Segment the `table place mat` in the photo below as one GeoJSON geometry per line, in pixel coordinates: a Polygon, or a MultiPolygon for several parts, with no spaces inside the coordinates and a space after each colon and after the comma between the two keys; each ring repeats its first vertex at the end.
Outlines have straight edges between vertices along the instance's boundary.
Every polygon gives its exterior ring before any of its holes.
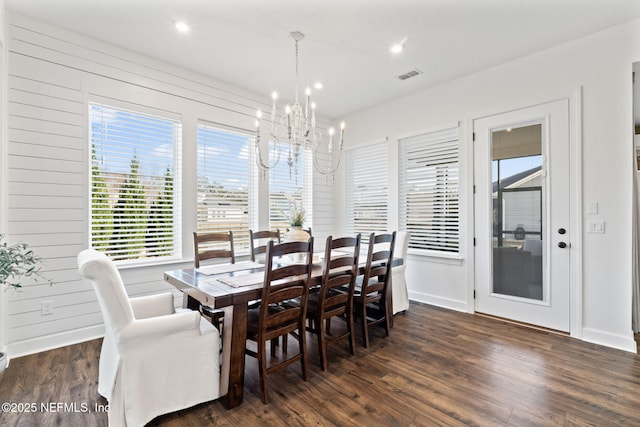
{"type": "Polygon", "coordinates": [[[207,275],[211,275],[227,273],[251,269],[264,268],[264,264],[256,262],[250,261],[244,261],[233,264],[222,264],[210,265],[198,268],[197,271],[203,274],[207,275]]]}
{"type": "Polygon", "coordinates": [[[217,280],[222,283],[236,288],[244,286],[249,286],[263,283],[265,272],[256,272],[258,273],[244,274],[235,276],[218,278],[217,280]]]}

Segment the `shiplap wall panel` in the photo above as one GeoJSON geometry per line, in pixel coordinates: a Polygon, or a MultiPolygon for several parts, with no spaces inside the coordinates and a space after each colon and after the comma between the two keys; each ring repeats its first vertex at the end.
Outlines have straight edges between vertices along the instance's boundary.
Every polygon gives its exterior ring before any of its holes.
{"type": "MultiPolygon", "coordinates": [[[[210,105],[216,108],[227,108],[244,113],[249,116],[255,116],[256,107],[254,98],[244,95],[236,88],[231,89],[219,84],[205,83],[197,75],[166,64],[160,65],[139,56],[132,55],[98,41],[80,37],[74,43],[63,40],[69,35],[63,34],[51,36],[22,27],[12,25],[10,29],[12,45],[24,55],[44,60],[54,64],[63,64],[74,69],[127,82],[144,87],[152,87],[157,90],[178,94],[210,105]],[[91,47],[86,47],[81,43],[91,43],[91,47]]],[[[266,96],[260,108],[268,108],[270,99],[266,96]]]]}
{"type": "Polygon", "coordinates": [[[71,138],[68,136],[43,133],[36,132],[31,130],[26,130],[13,128],[8,131],[8,140],[14,142],[30,144],[36,144],[42,147],[49,147],[59,148],[61,147],[67,150],[83,150],[83,137],[71,138]]]}
{"type": "Polygon", "coordinates": [[[75,209],[59,208],[53,209],[43,208],[12,208],[14,209],[9,209],[7,218],[9,222],[18,220],[27,221],[50,221],[73,220],[85,220],[85,215],[83,209],[75,209]]]}
{"type": "Polygon", "coordinates": [[[54,196],[30,195],[17,195],[9,194],[9,207],[26,208],[43,208],[59,206],[66,208],[70,208],[83,209],[85,204],[85,200],[78,198],[64,198],[66,200],[61,200],[63,198],[54,196]]]}
{"type": "Polygon", "coordinates": [[[13,114],[11,109],[12,105],[9,103],[8,108],[9,113],[8,120],[8,127],[16,129],[29,129],[33,131],[38,132],[70,137],[83,138],[83,127],[73,123],[62,123],[40,118],[34,118],[18,116],[13,114]]]}
{"type": "Polygon", "coordinates": [[[8,93],[8,98],[15,103],[41,107],[41,108],[77,114],[81,114],[83,105],[82,100],[71,100],[36,91],[42,88],[35,88],[32,86],[43,86],[42,84],[24,79],[14,79],[29,83],[24,85],[24,89],[19,89],[14,86],[8,93]]]}
{"type": "MultiPolygon", "coordinates": [[[[8,155],[10,167],[12,169],[17,169],[32,170],[36,171],[40,170],[62,172],[68,173],[83,174],[85,171],[85,164],[81,162],[57,159],[49,159],[38,156],[38,153],[32,150],[29,154],[23,150],[24,154],[12,155],[8,155]]],[[[12,145],[14,144],[11,140],[8,145],[12,145]]],[[[11,151],[20,150],[11,148],[11,151]]]]}
{"type": "Polygon", "coordinates": [[[75,197],[79,196],[78,191],[81,191],[83,187],[75,185],[39,182],[38,183],[24,182],[12,182],[9,186],[8,190],[13,194],[25,194],[42,196],[51,195],[62,197],[75,197]]]}
{"type": "MultiPolygon", "coordinates": [[[[60,345],[74,341],[74,336],[87,337],[87,329],[99,331],[103,321],[91,284],[80,277],[76,264],[76,254],[87,246],[89,230],[88,213],[89,204],[88,187],[90,149],[88,143],[88,100],[95,96],[116,98],[124,102],[137,103],[182,114],[180,109],[188,109],[194,123],[199,119],[235,125],[245,123],[250,130],[257,108],[268,110],[270,101],[268,94],[262,97],[182,69],[26,17],[11,13],[8,22],[7,136],[8,240],[27,242],[43,259],[42,273],[54,281],[54,285],[25,280],[23,291],[8,293],[9,314],[5,313],[7,345],[38,352],[38,342],[50,347],[53,335],[60,345]],[[41,315],[42,301],[53,301],[53,315],[41,315]],[[154,104],[158,98],[163,105],[154,104]]],[[[176,307],[182,306],[182,294],[163,280],[163,271],[187,267],[191,263],[172,264],[120,269],[129,296],[139,296],[171,291],[176,307]]],[[[331,231],[331,187],[322,176],[314,176],[314,234],[328,235],[331,231]]],[[[325,127],[326,120],[319,117],[317,122],[325,127]]],[[[183,194],[184,199],[196,194],[183,194]]]]}
{"type": "MultiPolygon", "coordinates": [[[[37,299],[48,298],[51,292],[50,285],[46,284],[31,284],[29,287],[29,299],[22,298],[18,298],[16,291],[10,291],[7,296],[11,306],[16,302],[20,302],[37,299]]],[[[78,277],[75,281],[59,282],[55,283],[57,295],[61,295],[72,294],[78,292],[94,292],[93,288],[90,282],[82,280],[78,277]]],[[[37,310],[42,309],[38,305],[37,310]]]]}
{"type": "Polygon", "coordinates": [[[12,182],[38,182],[59,183],[71,185],[84,185],[84,175],[76,174],[72,174],[66,171],[53,171],[26,169],[19,169],[13,168],[9,170],[8,180],[12,182]]]}
{"type": "Polygon", "coordinates": [[[31,105],[15,101],[13,97],[9,97],[9,107],[11,110],[11,115],[24,118],[28,118],[67,125],[74,126],[82,130],[84,115],[83,117],[82,111],[78,112],[72,112],[62,111],[58,109],[42,107],[35,105],[31,105]]]}
{"type": "Polygon", "coordinates": [[[11,149],[7,154],[16,156],[19,155],[30,157],[37,156],[37,157],[77,162],[84,164],[84,152],[75,148],[69,148],[65,147],[44,145],[39,143],[24,141],[19,141],[15,140],[12,142],[18,142],[21,144],[11,144],[11,149]]]}
{"type": "MultiPolygon", "coordinates": [[[[56,320],[65,317],[57,308],[79,305],[86,305],[86,303],[94,303],[96,300],[93,289],[87,289],[83,291],[77,291],[72,293],[66,294],[64,299],[59,299],[55,302],[53,315],[39,316],[35,318],[27,319],[23,318],[21,324],[24,325],[28,322],[38,323],[41,321],[40,316],[45,320],[56,320]]],[[[21,315],[27,317],[28,313],[37,312],[41,311],[41,307],[39,299],[35,298],[16,300],[11,303],[8,310],[10,315],[21,315]]]]}
{"type": "MultiPolygon", "coordinates": [[[[96,302],[91,308],[91,313],[81,314],[74,310],[74,307],[67,307],[66,314],[69,317],[53,319],[49,319],[51,316],[42,316],[45,320],[40,323],[23,325],[17,322],[18,326],[10,328],[7,333],[9,342],[16,342],[25,341],[24,337],[32,335],[35,328],[41,333],[37,336],[44,336],[46,337],[57,334],[70,333],[82,328],[85,325],[99,325],[103,323],[103,317],[96,302]]],[[[33,313],[33,317],[37,317],[40,313],[33,313]]],[[[53,316],[58,315],[55,312],[53,316]]]]}

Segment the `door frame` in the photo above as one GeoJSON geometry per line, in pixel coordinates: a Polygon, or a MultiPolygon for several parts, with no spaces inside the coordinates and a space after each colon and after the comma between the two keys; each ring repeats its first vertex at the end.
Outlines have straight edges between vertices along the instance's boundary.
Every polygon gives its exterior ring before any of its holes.
{"type": "Polygon", "coordinates": [[[468,261],[467,268],[468,285],[467,292],[467,312],[475,313],[475,248],[473,243],[475,236],[475,203],[474,199],[475,153],[475,144],[473,140],[474,121],[479,119],[548,103],[568,98],[569,106],[569,112],[570,200],[570,231],[571,235],[569,296],[570,300],[570,325],[569,329],[571,337],[581,339],[583,334],[582,329],[583,319],[582,264],[583,260],[582,249],[583,220],[582,216],[583,206],[582,190],[583,186],[582,153],[582,86],[573,90],[568,96],[544,100],[534,103],[492,110],[468,115],[465,119],[465,137],[468,156],[466,160],[467,165],[466,184],[471,191],[467,192],[466,203],[471,206],[467,236],[468,246],[467,257],[468,261]]]}

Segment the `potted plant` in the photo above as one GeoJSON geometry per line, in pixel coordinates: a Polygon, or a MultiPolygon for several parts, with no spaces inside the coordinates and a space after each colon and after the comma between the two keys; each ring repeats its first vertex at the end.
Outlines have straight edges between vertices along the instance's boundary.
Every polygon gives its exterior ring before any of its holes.
{"type": "MultiPolygon", "coordinates": [[[[11,288],[18,291],[22,286],[21,279],[28,277],[32,278],[36,281],[43,280],[52,284],[50,280],[41,275],[40,271],[41,265],[41,258],[35,255],[26,243],[17,243],[10,246],[5,240],[5,236],[0,233],[0,286],[5,290],[11,288]]],[[[6,353],[0,351],[0,379],[5,369],[8,361],[6,353]]]]}
{"type": "Polygon", "coordinates": [[[309,234],[305,231],[302,228],[306,219],[306,214],[304,209],[293,202],[294,203],[290,203],[290,207],[289,211],[287,215],[290,227],[285,234],[285,241],[309,241],[309,234]]]}

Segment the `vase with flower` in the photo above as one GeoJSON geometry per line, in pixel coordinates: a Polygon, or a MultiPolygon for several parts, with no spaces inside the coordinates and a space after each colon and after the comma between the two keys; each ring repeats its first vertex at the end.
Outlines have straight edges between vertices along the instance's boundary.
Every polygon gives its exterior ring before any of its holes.
{"type": "Polygon", "coordinates": [[[307,242],[310,237],[309,233],[302,228],[306,219],[306,214],[304,208],[297,206],[295,203],[291,205],[288,215],[289,225],[290,226],[286,233],[285,232],[284,240],[288,242],[301,241],[307,242]]]}

